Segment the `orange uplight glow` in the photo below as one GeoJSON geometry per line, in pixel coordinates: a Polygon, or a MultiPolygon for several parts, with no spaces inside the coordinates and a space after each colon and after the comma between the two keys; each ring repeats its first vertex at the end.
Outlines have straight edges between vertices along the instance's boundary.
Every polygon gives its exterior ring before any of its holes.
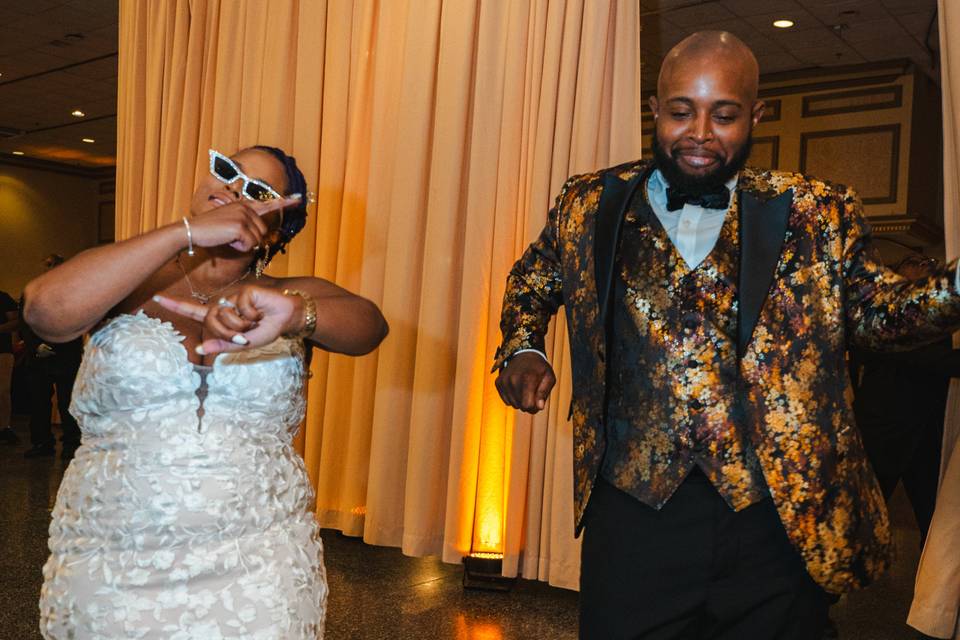
{"type": "Polygon", "coordinates": [[[114,166],[116,160],[115,156],[93,152],[88,152],[78,149],[73,149],[52,145],[32,145],[24,148],[34,157],[69,163],[81,163],[98,167],[114,166]]]}
{"type": "MultiPolygon", "coordinates": [[[[483,408],[478,459],[479,468],[478,472],[471,552],[476,553],[488,553],[503,554],[504,518],[509,483],[510,455],[515,413],[496,398],[488,398],[483,408]]],[[[494,389],[489,390],[496,394],[494,389]]]]}
{"type": "Polygon", "coordinates": [[[503,634],[501,626],[496,623],[469,620],[462,614],[458,614],[456,621],[456,640],[503,640],[503,634]]]}

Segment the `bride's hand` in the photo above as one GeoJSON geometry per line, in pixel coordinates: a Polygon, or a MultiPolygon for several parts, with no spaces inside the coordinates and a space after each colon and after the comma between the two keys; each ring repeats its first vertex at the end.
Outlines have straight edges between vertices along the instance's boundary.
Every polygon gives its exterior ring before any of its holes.
{"type": "Polygon", "coordinates": [[[203,305],[190,301],[155,295],[154,300],[167,310],[203,323],[206,339],[195,349],[202,355],[211,355],[262,346],[272,342],[282,335],[296,332],[302,329],[305,318],[304,301],[300,295],[286,295],[276,289],[255,285],[244,285],[236,292],[210,305],[203,305]]]}
{"type": "Polygon", "coordinates": [[[300,195],[263,201],[241,200],[220,206],[210,211],[188,219],[193,246],[210,247],[228,245],[236,250],[246,252],[261,244],[264,237],[268,232],[268,228],[262,217],[272,212],[297,203],[302,199],[300,195]]]}

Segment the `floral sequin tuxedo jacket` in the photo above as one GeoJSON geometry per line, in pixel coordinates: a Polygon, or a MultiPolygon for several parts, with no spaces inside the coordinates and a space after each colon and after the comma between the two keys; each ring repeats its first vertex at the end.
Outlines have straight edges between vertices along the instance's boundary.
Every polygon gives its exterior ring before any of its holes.
{"type": "MultiPolygon", "coordinates": [[[[874,255],[859,199],[852,190],[798,174],[746,168],[741,172],[732,215],[738,216],[740,265],[737,314],[738,379],[735,387],[740,425],[759,459],[764,478],[788,534],[814,579],[827,590],[839,594],[865,585],[888,568],[891,544],[886,507],[855,427],[844,355],[847,341],[873,348],[904,348],[943,337],[960,325],[960,298],[954,284],[955,263],[930,278],[911,283],[883,267],[874,255]]],[[[520,348],[543,349],[548,323],[561,304],[565,307],[572,355],[575,513],[577,533],[604,455],[610,318],[612,283],[620,232],[625,216],[637,214],[636,197],[642,197],[651,166],[641,160],[567,180],[542,232],[513,267],[508,279],[501,322],[503,341],[497,353],[495,369],[520,348]]]]}

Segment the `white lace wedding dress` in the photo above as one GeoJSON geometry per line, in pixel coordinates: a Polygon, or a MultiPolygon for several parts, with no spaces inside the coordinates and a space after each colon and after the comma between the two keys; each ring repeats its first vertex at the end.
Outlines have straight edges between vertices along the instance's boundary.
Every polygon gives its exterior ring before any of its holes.
{"type": "Polygon", "coordinates": [[[264,348],[218,356],[211,368],[190,364],[181,336],[171,325],[140,313],[115,317],[90,338],[75,386],[71,408],[83,431],[83,442],[64,476],[54,509],[40,602],[41,632],[45,638],[311,639],[323,636],[327,589],[318,528],[309,509],[314,497],[303,464],[290,443],[305,409],[303,347],[299,341],[280,339],[264,348]]]}

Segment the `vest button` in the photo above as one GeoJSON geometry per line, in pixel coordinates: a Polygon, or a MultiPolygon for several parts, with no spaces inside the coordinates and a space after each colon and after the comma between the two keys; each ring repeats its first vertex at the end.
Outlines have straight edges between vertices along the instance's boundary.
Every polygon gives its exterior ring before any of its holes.
{"type": "Polygon", "coordinates": [[[698,400],[694,399],[690,401],[689,406],[692,410],[696,411],[700,411],[703,407],[702,403],[698,400]]]}
{"type": "Polygon", "coordinates": [[[689,314],[684,317],[683,321],[683,325],[686,330],[692,331],[696,329],[700,324],[698,316],[695,314],[689,314]]]}
{"type": "Polygon", "coordinates": [[[695,279],[690,279],[685,282],[684,289],[689,295],[695,295],[698,290],[698,285],[695,279]]]}
{"type": "Polygon", "coordinates": [[[689,368],[694,368],[698,366],[698,361],[692,358],[686,362],[686,366],[689,368]]]}

